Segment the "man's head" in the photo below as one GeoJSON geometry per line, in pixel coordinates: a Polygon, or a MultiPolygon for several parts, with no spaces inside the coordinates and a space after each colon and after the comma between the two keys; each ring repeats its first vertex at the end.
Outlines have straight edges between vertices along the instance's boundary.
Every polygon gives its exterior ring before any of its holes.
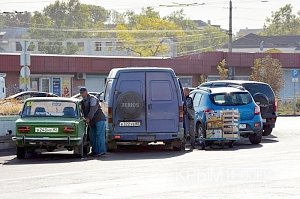
{"type": "Polygon", "coordinates": [[[189,88],[184,88],[183,93],[184,91],[184,96],[188,96],[190,92],[189,88]]]}
{"type": "Polygon", "coordinates": [[[88,92],[86,88],[87,87],[81,87],[80,90],[80,94],[82,98],[86,98],[88,94],[88,92]]]}

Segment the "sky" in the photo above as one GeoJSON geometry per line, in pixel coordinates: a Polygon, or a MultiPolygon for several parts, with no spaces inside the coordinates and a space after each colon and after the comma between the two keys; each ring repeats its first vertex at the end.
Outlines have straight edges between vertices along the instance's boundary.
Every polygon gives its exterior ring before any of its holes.
{"type": "MultiPolygon", "coordinates": [[[[176,10],[184,9],[184,12],[189,19],[202,20],[206,22],[210,20],[212,25],[220,25],[223,29],[228,29],[229,19],[229,0],[139,0],[79,0],[82,3],[98,5],[110,10],[113,9],[119,12],[124,12],[127,10],[132,10],[137,13],[139,13],[143,7],[151,6],[160,12],[161,16],[165,16],[176,10]],[[167,7],[168,6],[178,4],[192,4],[194,3],[203,4],[205,5],[191,6],[167,7]]],[[[262,28],[267,17],[271,17],[272,11],[276,11],[287,4],[292,4],[294,13],[295,15],[300,9],[300,0],[262,0],[238,0],[232,0],[233,14],[233,32],[238,32],[239,29],[251,28],[262,28]]],[[[0,0],[0,12],[7,12],[16,11],[20,12],[25,11],[31,12],[38,11],[42,11],[43,8],[51,3],[55,2],[55,0],[0,0]]]]}

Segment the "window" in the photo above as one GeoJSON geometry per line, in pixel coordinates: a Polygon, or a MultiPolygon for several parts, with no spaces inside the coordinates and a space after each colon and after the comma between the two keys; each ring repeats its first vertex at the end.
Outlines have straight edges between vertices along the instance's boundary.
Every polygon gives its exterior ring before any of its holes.
{"type": "Polygon", "coordinates": [[[30,43],[27,50],[30,51],[34,51],[35,50],[35,46],[33,42],[30,42],[30,43]]]}
{"type": "Polygon", "coordinates": [[[172,89],[169,81],[151,81],[151,100],[156,101],[154,100],[165,101],[171,101],[172,99],[172,89]]]}
{"type": "Polygon", "coordinates": [[[106,85],[105,92],[104,101],[108,101],[109,99],[112,86],[112,82],[113,81],[109,80],[106,85]]]}
{"type": "Polygon", "coordinates": [[[84,42],[78,42],[77,44],[79,48],[79,51],[84,51],[84,42]]]}
{"type": "Polygon", "coordinates": [[[102,50],[101,47],[101,42],[95,42],[95,51],[101,51],[102,50]]]}
{"type": "Polygon", "coordinates": [[[22,51],[22,47],[20,42],[16,42],[16,51],[22,51]]]}
{"type": "Polygon", "coordinates": [[[251,95],[248,93],[220,93],[222,94],[217,94],[211,95],[211,101],[215,104],[217,105],[228,106],[245,105],[251,103],[252,101],[251,95]]]}
{"type": "Polygon", "coordinates": [[[106,42],[106,47],[107,51],[112,51],[112,42],[106,42]]]}
{"type": "Polygon", "coordinates": [[[196,93],[193,100],[193,105],[194,107],[198,107],[200,105],[201,97],[202,99],[202,94],[200,93],[196,93]]]}
{"type": "Polygon", "coordinates": [[[116,50],[118,51],[122,51],[123,49],[123,43],[121,42],[116,42],[116,50]]]}

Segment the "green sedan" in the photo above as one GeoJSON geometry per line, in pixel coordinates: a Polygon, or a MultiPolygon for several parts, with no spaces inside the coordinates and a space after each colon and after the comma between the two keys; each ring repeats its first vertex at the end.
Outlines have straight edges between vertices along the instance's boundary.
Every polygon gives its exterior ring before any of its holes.
{"type": "Polygon", "coordinates": [[[80,100],[72,98],[48,97],[42,97],[38,98],[30,98],[25,101],[23,108],[20,114],[20,118],[16,122],[16,136],[12,138],[16,142],[17,150],[17,158],[21,159],[25,158],[27,152],[34,152],[36,148],[45,149],[50,152],[51,152],[59,148],[65,148],[71,152],[73,149],[75,155],[79,157],[84,157],[90,150],[90,146],[87,140],[87,126],[82,114],[80,100]]]}

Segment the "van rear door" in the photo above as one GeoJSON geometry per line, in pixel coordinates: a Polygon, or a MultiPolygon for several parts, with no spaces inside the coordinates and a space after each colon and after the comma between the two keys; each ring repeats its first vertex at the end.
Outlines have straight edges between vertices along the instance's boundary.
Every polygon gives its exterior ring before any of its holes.
{"type": "Polygon", "coordinates": [[[114,95],[114,105],[113,109],[114,121],[113,119],[114,127],[114,133],[133,133],[138,132],[136,133],[146,132],[145,111],[145,72],[139,72],[135,71],[131,72],[120,73],[116,84],[114,95]]]}
{"type": "Polygon", "coordinates": [[[147,112],[146,116],[147,124],[147,132],[152,133],[178,132],[179,116],[179,102],[177,91],[174,80],[170,72],[146,72],[146,92],[147,90],[146,99],[146,108],[147,112]]]}

